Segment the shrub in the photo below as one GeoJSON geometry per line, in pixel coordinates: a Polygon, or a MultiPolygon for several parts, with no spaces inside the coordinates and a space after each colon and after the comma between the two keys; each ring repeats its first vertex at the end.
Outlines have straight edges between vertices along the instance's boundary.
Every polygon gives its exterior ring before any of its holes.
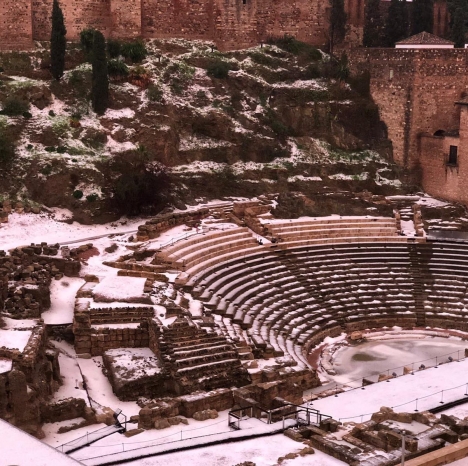
{"type": "Polygon", "coordinates": [[[90,194],[86,196],[86,200],[91,203],[96,201],[99,197],[97,194],[93,193],[91,194],[90,194]]]}
{"type": "Polygon", "coordinates": [[[297,56],[301,56],[304,60],[311,61],[321,61],[323,57],[320,51],[314,47],[309,44],[296,40],[293,36],[287,35],[282,36],[284,37],[270,37],[267,41],[267,43],[274,45],[283,50],[287,52],[297,56]]]}
{"type": "Polygon", "coordinates": [[[277,60],[270,56],[260,52],[255,52],[250,55],[250,56],[252,60],[253,61],[258,64],[266,66],[275,66],[278,64],[278,60],[277,60]]]}
{"type": "Polygon", "coordinates": [[[121,45],[121,53],[125,58],[129,58],[134,63],[140,62],[146,58],[147,54],[147,50],[145,45],[143,41],[137,40],[138,41],[127,42],[121,45]]]}
{"type": "Polygon", "coordinates": [[[208,65],[207,69],[207,73],[211,78],[222,79],[227,79],[231,67],[229,63],[218,59],[208,65]]]}
{"type": "Polygon", "coordinates": [[[52,126],[52,130],[56,136],[62,138],[67,135],[67,134],[70,129],[69,120],[65,118],[58,118],[53,122],[52,126]]]}
{"type": "Polygon", "coordinates": [[[116,59],[111,59],[108,63],[108,70],[109,76],[112,76],[118,78],[123,78],[129,75],[129,69],[127,65],[126,65],[124,61],[116,59]]]}
{"type": "Polygon", "coordinates": [[[11,116],[19,116],[24,114],[24,113],[29,111],[30,106],[29,102],[26,101],[18,97],[14,96],[10,96],[6,98],[3,106],[3,110],[0,113],[4,115],[11,116]]]}
{"type": "Polygon", "coordinates": [[[122,53],[122,44],[120,41],[112,39],[108,39],[107,44],[107,49],[108,53],[111,58],[115,58],[119,57],[122,53]]]}
{"type": "Polygon", "coordinates": [[[73,197],[76,199],[81,199],[83,196],[83,192],[80,190],[75,190],[73,193],[73,197]]]}
{"type": "Polygon", "coordinates": [[[55,117],[56,115],[54,111],[55,110],[50,110],[48,113],[49,116],[51,117],[55,117]]]}
{"type": "Polygon", "coordinates": [[[28,111],[23,113],[23,117],[26,119],[30,119],[34,116],[28,111]]]}
{"type": "Polygon", "coordinates": [[[15,158],[16,152],[15,144],[9,135],[7,134],[6,129],[0,126],[0,168],[8,166],[13,160],[15,158]]]}
{"type": "Polygon", "coordinates": [[[161,88],[159,86],[155,85],[150,85],[148,89],[147,90],[147,96],[150,101],[155,102],[159,102],[162,100],[163,96],[163,92],[161,88]]]}
{"type": "Polygon", "coordinates": [[[95,29],[93,28],[85,28],[87,29],[83,29],[80,33],[80,43],[83,50],[89,61],[93,46],[95,29]]]}
{"type": "Polygon", "coordinates": [[[316,63],[308,65],[305,71],[304,76],[305,79],[316,79],[321,77],[322,73],[321,69],[316,63]]]}

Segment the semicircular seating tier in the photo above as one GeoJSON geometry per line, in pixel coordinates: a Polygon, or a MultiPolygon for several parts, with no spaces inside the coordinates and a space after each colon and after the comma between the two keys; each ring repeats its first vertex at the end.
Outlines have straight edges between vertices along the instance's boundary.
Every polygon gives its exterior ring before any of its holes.
{"type": "Polygon", "coordinates": [[[398,235],[395,220],[390,218],[362,217],[329,217],[321,219],[273,220],[264,224],[265,237],[275,240],[259,245],[258,236],[246,228],[236,228],[193,237],[176,244],[159,253],[170,265],[184,269],[175,282],[202,302],[206,310],[216,315],[218,323],[225,333],[240,344],[250,346],[256,357],[291,356],[300,367],[308,366],[307,353],[326,337],[362,329],[398,326],[408,328],[426,326],[467,329],[465,301],[468,284],[468,245],[452,243],[424,242],[425,238],[409,238],[398,235]]]}

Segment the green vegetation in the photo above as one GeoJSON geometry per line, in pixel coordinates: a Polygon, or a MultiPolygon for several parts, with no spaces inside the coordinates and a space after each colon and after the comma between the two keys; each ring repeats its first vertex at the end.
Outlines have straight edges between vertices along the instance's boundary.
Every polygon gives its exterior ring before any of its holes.
{"type": "Polygon", "coordinates": [[[76,199],[81,199],[83,196],[83,192],[80,190],[75,190],[73,193],[73,197],[76,199]]]}
{"type": "Polygon", "coordinates": [[[65,26],[63,13],[59,5],[58,0],[54,0],[52,14],[52,27],[50,48],[51,62],[51,72],[54,79],[59,80],[63,77],[65,65],[66,41],[66,34],[67,32],[65,26]]]}
{"type": "Polygon", "coordinates": [[[128,76],[129,74],[129,69],[127,65],[126,65],[124,61],[117,59],[112,59],[108,61],[108,72],[109,76],[117,78],[124,78],[128,76]]]}
{"type": "Polygon", "coordinates": [[[121,41],[112,39],[108,39],[107,44],[107,49],[108,53],[111,58],[116,58],[122,55],[122,45],[121,41]]]}
{"type": "Polygon", "coordinates": [[[286,34],[280,38],[274,38],[272,37],[267,40],[267,44],[275,45],[279,48],[287,52],[297,56],[299,55],[306,56],[308,59],[317,61],[322,59],[322,55],[319,50],[312,46],[303,42],[297,40],[292,36],[286,34]]]}
{"type": "Polygon", "coordinates": [[[229,63],[220,59],[216,59],[216,60],[209,64],[207,68],[207,73],[211,78],[222,79],[227,79],[231,67],[229,63]]]}
{"type": "Polygon", "coordinates": [[[0,111],[0,114],[11,116],[20,116],[27,112],[29,112],[30,106],[29,102],[25,100],[14,95],[7,97],[4,102],[2,111],[0,111]]]}
{"type": "Polygon", "coordinates": [[[1,119],[0,122],[0,169],[3,168],[8,167],[14,159],[16,155],[16,148],[14,142],[10,136],[7,131],[7,126],[6,122],[1,119]]]}
{"type": "Polygon", "coordinates": [[[462,8],[458,8],[455,12],[451,33],[451,38],[455,43],[455,47],[460,48],[464,48],[466,39],[466,12],[462,8]]]}
{"type": "Polygon", "coordinates": [[[383,45],[384,23],[381,13],[380,4],[380,0],[368,0],[365,9],[365,19],[363,39],[363,45],[366,47],[379,47],[383,45]]]}
{"type": "Polygon", "coordinates": [[[96,31],[94,28],[85,28],[87,29],[83,29],[80,33],[80,42],[82,49],[85,54],[88,61],[90,61],[92,49],[93,49],[94,35],[96,31]]]}
{"type": "Polygon", "coordinates": [[[109,89],[108,70],[106,50],[106,43],[104,37],[101,32],[95,30],[92,51],[92,84],[91,97],[93,109],[97,114],[103,114],[108,107],[109,97],[109,89]]]}
{"type": "Polygon", "coordinates": [[[130,59],[134,63],[138,63],[142,61],[146,58],[148,52],[143,41],[139,40],[135,41],[122,43],[120,52],[123,57],[130,59]]]}
{"type": "Polygon", "coordinates": [[[147,95],[148,99],[152,102],[161,102],[163,98],[163,92],[161,88],[159,86],[155,85],[150,85],[147,90],[147,95]]]}
{"type": "Polygon", "coordinates": [[[395,43],[407,37],[408,35],[409,26],[408,9],[406,0],[391,0],[388,12],[387,20],[385,26],[385,35],[386,45],[389,47],[394,47],[395,43]]]}
{"type": "Polygon", "coordinates": [[[424,31],[432,33],[433,29],[433,14],[434,16],[433,7],[433,0],[413,0],[412,5],[412,22],[411,33],[412,35],[417,34],[424,31]]]}

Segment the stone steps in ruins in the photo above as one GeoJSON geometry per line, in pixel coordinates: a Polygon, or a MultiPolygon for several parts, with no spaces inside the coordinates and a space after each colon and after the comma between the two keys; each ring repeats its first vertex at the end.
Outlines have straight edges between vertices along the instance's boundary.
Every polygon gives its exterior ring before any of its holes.
{"type": "Polygon", "coordinates": [[[237,360],[237,352],[232,349],[231,346],[231,350],[221,352],[217,351],[197,356],[183,358],[179,358],[175,359],[174,363],[176,368],[181,369],[179,368],[194,367],[200,367],[207,363],[211,363],[215,361],[222,361],[237,360]]]}

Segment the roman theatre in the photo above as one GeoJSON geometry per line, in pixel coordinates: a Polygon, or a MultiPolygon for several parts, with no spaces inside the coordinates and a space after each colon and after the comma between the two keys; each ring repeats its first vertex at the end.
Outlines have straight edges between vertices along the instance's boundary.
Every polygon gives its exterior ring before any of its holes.
{"type": "MultiPolygon", "coordinates": [[[[167,310],[157,329],[149,332],[160,336],[154,350],[170,362],[176,384],[162,384],[175,394],[191,393],[195,390],[211,390],[231,385],[257,387],[248,397],[258,399],[258,386],[271,381],[281,382],[274,393],[300,403],[302,392],[320,384],[316,369],[328,372],[330,383],[336,380],[335,389],[346,386],[360,386],[465,357],[462,339],[467,328],[468,245],[463,242],[425,236],[417,206],[411,214],[414,221],[414,231],[409,235],[402,231],[400,213],[396,210],[393,217],[353,216],[307,217],[295,219],[274,219],[270,202],[231,202],[227,207],[194,212],[184,234],[165,243],[157,242],[164,223],[156,218],[139,227],[137,239],[147,245],[109,265],[118,268],[120,276],[141,277],[154,281],[155,274],[168,273],[173,277],[172,293],[165,305],[167,310]],[[340,365],[349,368],[349,377],[335,377],[334,353],[346,343],[356,347],[357,354],[344,354],[340,365]],[[396,337],[405,357],[386,358],[393,348],[378,348],[385,356],[373,354],[376,340],[384,344],[396,337]],[[351,360],[359,362],[373,361],[372,378],[361,372],[353,372],[351,360]],[[261,370],[264,358],[275,370],[270,375],[261,370]],[[369,352],[361,355],[359,343],[370,343],[369,352]],[[205,228],[198,227],[199,218],[204,218],[205,228]]],[[[107,354],[122,343],[98,335],[96,324],[115,322],[116,313],[101,322],[104,317],[77,300],[74,328],[76,354],[104,355],[112,374],[113,359],[107,354]]],[[[271,406],[273,398],[260,397],[264,405],[271,406]]],[[[97,284],[88,282],[85,286],[88,293],[97,284]]]]}

